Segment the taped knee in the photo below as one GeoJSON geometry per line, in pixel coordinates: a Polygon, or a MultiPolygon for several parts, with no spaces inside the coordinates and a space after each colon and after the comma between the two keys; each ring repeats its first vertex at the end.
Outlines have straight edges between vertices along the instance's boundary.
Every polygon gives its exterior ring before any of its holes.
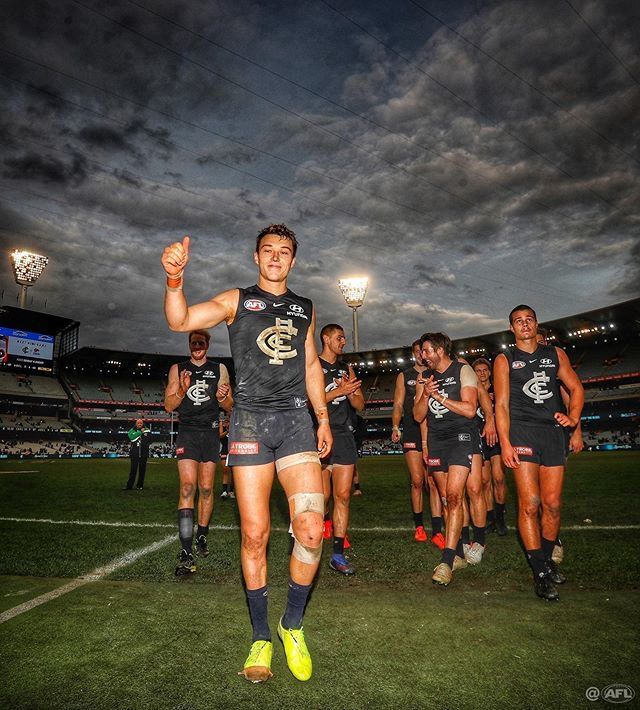
{"type": "Polygon", "coordinates": [[[299,515],[306,513],[313,512],[324,515],[325,504],[324,501],[324,493],[296,493],[288,498],[290,510],[290,518],[292,523],[299,515]]]}
{"type": "Polygon", "coordinates": [[[322,552],[322,543],[316,548],[309,547],[301,543],[294,535],[294,545],[292,553],[293,557],[305,564],[317,564],[320,560],[322,552]]]}

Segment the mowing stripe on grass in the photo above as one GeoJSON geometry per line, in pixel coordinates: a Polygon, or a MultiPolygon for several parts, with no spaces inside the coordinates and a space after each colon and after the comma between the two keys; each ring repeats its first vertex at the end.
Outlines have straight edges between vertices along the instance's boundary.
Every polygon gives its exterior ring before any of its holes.
{"type": "Polygon", "coordinates": [[[63,595],[91,582],[97,581],[113,572],[134,562],[141,557],[160,549],[175,541],[176,535],[172,534],[143,548],[129,551],[105,565],[94,570],[86,575],[81,576],[62,586],[10,609],[0,614],[0,624],[4,623],[15,617],[49,601],[63,595]]]}
{"type": "MultiPolygon", "coordinates": [[[[177,528],[174,523],[148,523],[117,521],[97,521],[65,520],[7,517],[0,516],[0,521],[31,523],[43,523],[61,525],[101,526],[123,528],[177,528]]],[[[574,531],[595,530],[600,531],[635,530],[640,529],[640,525],[599,525],[588,524],[584,525],[562,526],[560,531],[574,531]]],[[[414,532],[415,527],[374,527],[349,527],[351,532],[383,532],[387,533],[404,532],[414,532]]],[[[233,525],[213,525],[208,526],[210,530],[220,530],[235,531],[240,530],[239,526],[233,525]]],[[[288,528],[271,527],[273,532],[289,532],[288,528]]]]}

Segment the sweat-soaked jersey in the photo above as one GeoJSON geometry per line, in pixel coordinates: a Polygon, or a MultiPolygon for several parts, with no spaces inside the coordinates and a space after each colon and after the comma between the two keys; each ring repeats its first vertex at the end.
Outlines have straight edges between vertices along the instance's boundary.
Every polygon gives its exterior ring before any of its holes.
{"type": "Polygon", "coordinates": [[[284,294],[276,296],[255,285],[248,288],[240,288],[238,306],[233,322],[228,327],[231,352],[234,363],[236,382],[234,392],[235,407],[254,411],[295,409],[307,407],[305,345],[307,333],[311,323],[313,307],[311,301],[288,290],[284,294]]]}
{"type": "Polygon", "coordinates": [[[216,396],[216,392],[220,384],[220,364],[208,359],[201,365],[196,365],[190,360],[178,364],[179,374],[186,370],[191,373],[191,383],[185,395],[176,411],[180,416],[180,430],[206,430],[218,427],[220,409],[216,396]]]}
{"type": "Polygon", "coordinates": [[[557,376],[559,365],[559,357],[555,346],[547,345],[539,345],[533,353],[525,352],[516,347],[507,349],[504,354],[509,364],[509,381],[510,385],[509,406],[511,421],[527,423],[555,425],[554,413],[566,411],[561,398],[557,376]]]}

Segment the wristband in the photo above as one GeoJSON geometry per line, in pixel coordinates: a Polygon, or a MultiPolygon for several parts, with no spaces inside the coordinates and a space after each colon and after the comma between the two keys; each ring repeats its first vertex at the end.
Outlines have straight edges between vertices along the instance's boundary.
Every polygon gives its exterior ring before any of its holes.
{"type": "Polygon", "coordinates": [[[317,419],[318,423],[320,423],[324,422],[329,423],[329,418],[319,418],[317,419]]]}
{"type": "Polygon", "coordinates": [[[182,274],[178,277],[173,277],[167,276],[166,281],[167,288],[171,290],[180,290],[182,286],[183,282],[182,274]]]}
{"type": "Polygon", "coordinates": [[[177,390],[174,394],[173,392],[173,396],[176,396],[182,400],[185,396],[185,394],[184,394],[181,396],[177,390]]]}

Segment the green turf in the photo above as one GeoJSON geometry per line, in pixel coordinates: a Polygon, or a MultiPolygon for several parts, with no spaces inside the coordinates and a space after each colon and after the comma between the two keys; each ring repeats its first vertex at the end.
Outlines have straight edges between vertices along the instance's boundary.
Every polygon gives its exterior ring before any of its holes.
{"type": "MultiPolygon", "coordinates": [[[[211,557],[198,562],[198,573],[186,580],[173,576],[177,543],[146,555],[100,582],[88,584],[0,625],[0,707],[15,708],[302,708],[543,708],[606,707],[585,700],[585,688],[623,681],[640,690],[635,653],[638,622],[638,580],[637,531],[564,531],[568,584],[562,588],[560,604],[541,603],[532,593],[530,575],[514,536],[515,505],[509,504],[508,521],[512,529],[507,538],[490,537],[485,560],[479,567],[461,571],[447,590],[431,585],[430,574],[439,557],[435,547],[413,543],[406,472],[401,457],[365,458],[360,469],[364,496],[353,499],[352,526],[399,528],[390,532],[353,530],[351,558],[359,573],[345,580],[327,569],[327,549],[305,623],[315,662],[314,677],[305,685],[294,680],[286,668],[279,643],[274,656],[274,679],[263,686],[253,686],[236,676],[248,649],[250,630],[239,570],[239,533],[235,528],[211,531],[211,557]]],[[[0,613],[175,531],[177,478],[173,460],[149,465],[147,489],[141,493],[120,491],[128,471],[127,461],[0,462],[0,517],[158,524],[154,527],[112,527],[0,521],[0,613]],[[38,469],[40,473],[1,473],[20,469],[38,469]]],[[[636,493],[640,455],[628,452],[585,454],[572,458],[566,479],[563,524],[640,525],[636,493]]],[[[269,551],[272,628],[284,604],[289,546],[287,505],[277,485],[272,502],[273,533],[269,551]]],[[[217,481],[213,524],[238,526],[235,502],[220,501],[217,481]]]]}

